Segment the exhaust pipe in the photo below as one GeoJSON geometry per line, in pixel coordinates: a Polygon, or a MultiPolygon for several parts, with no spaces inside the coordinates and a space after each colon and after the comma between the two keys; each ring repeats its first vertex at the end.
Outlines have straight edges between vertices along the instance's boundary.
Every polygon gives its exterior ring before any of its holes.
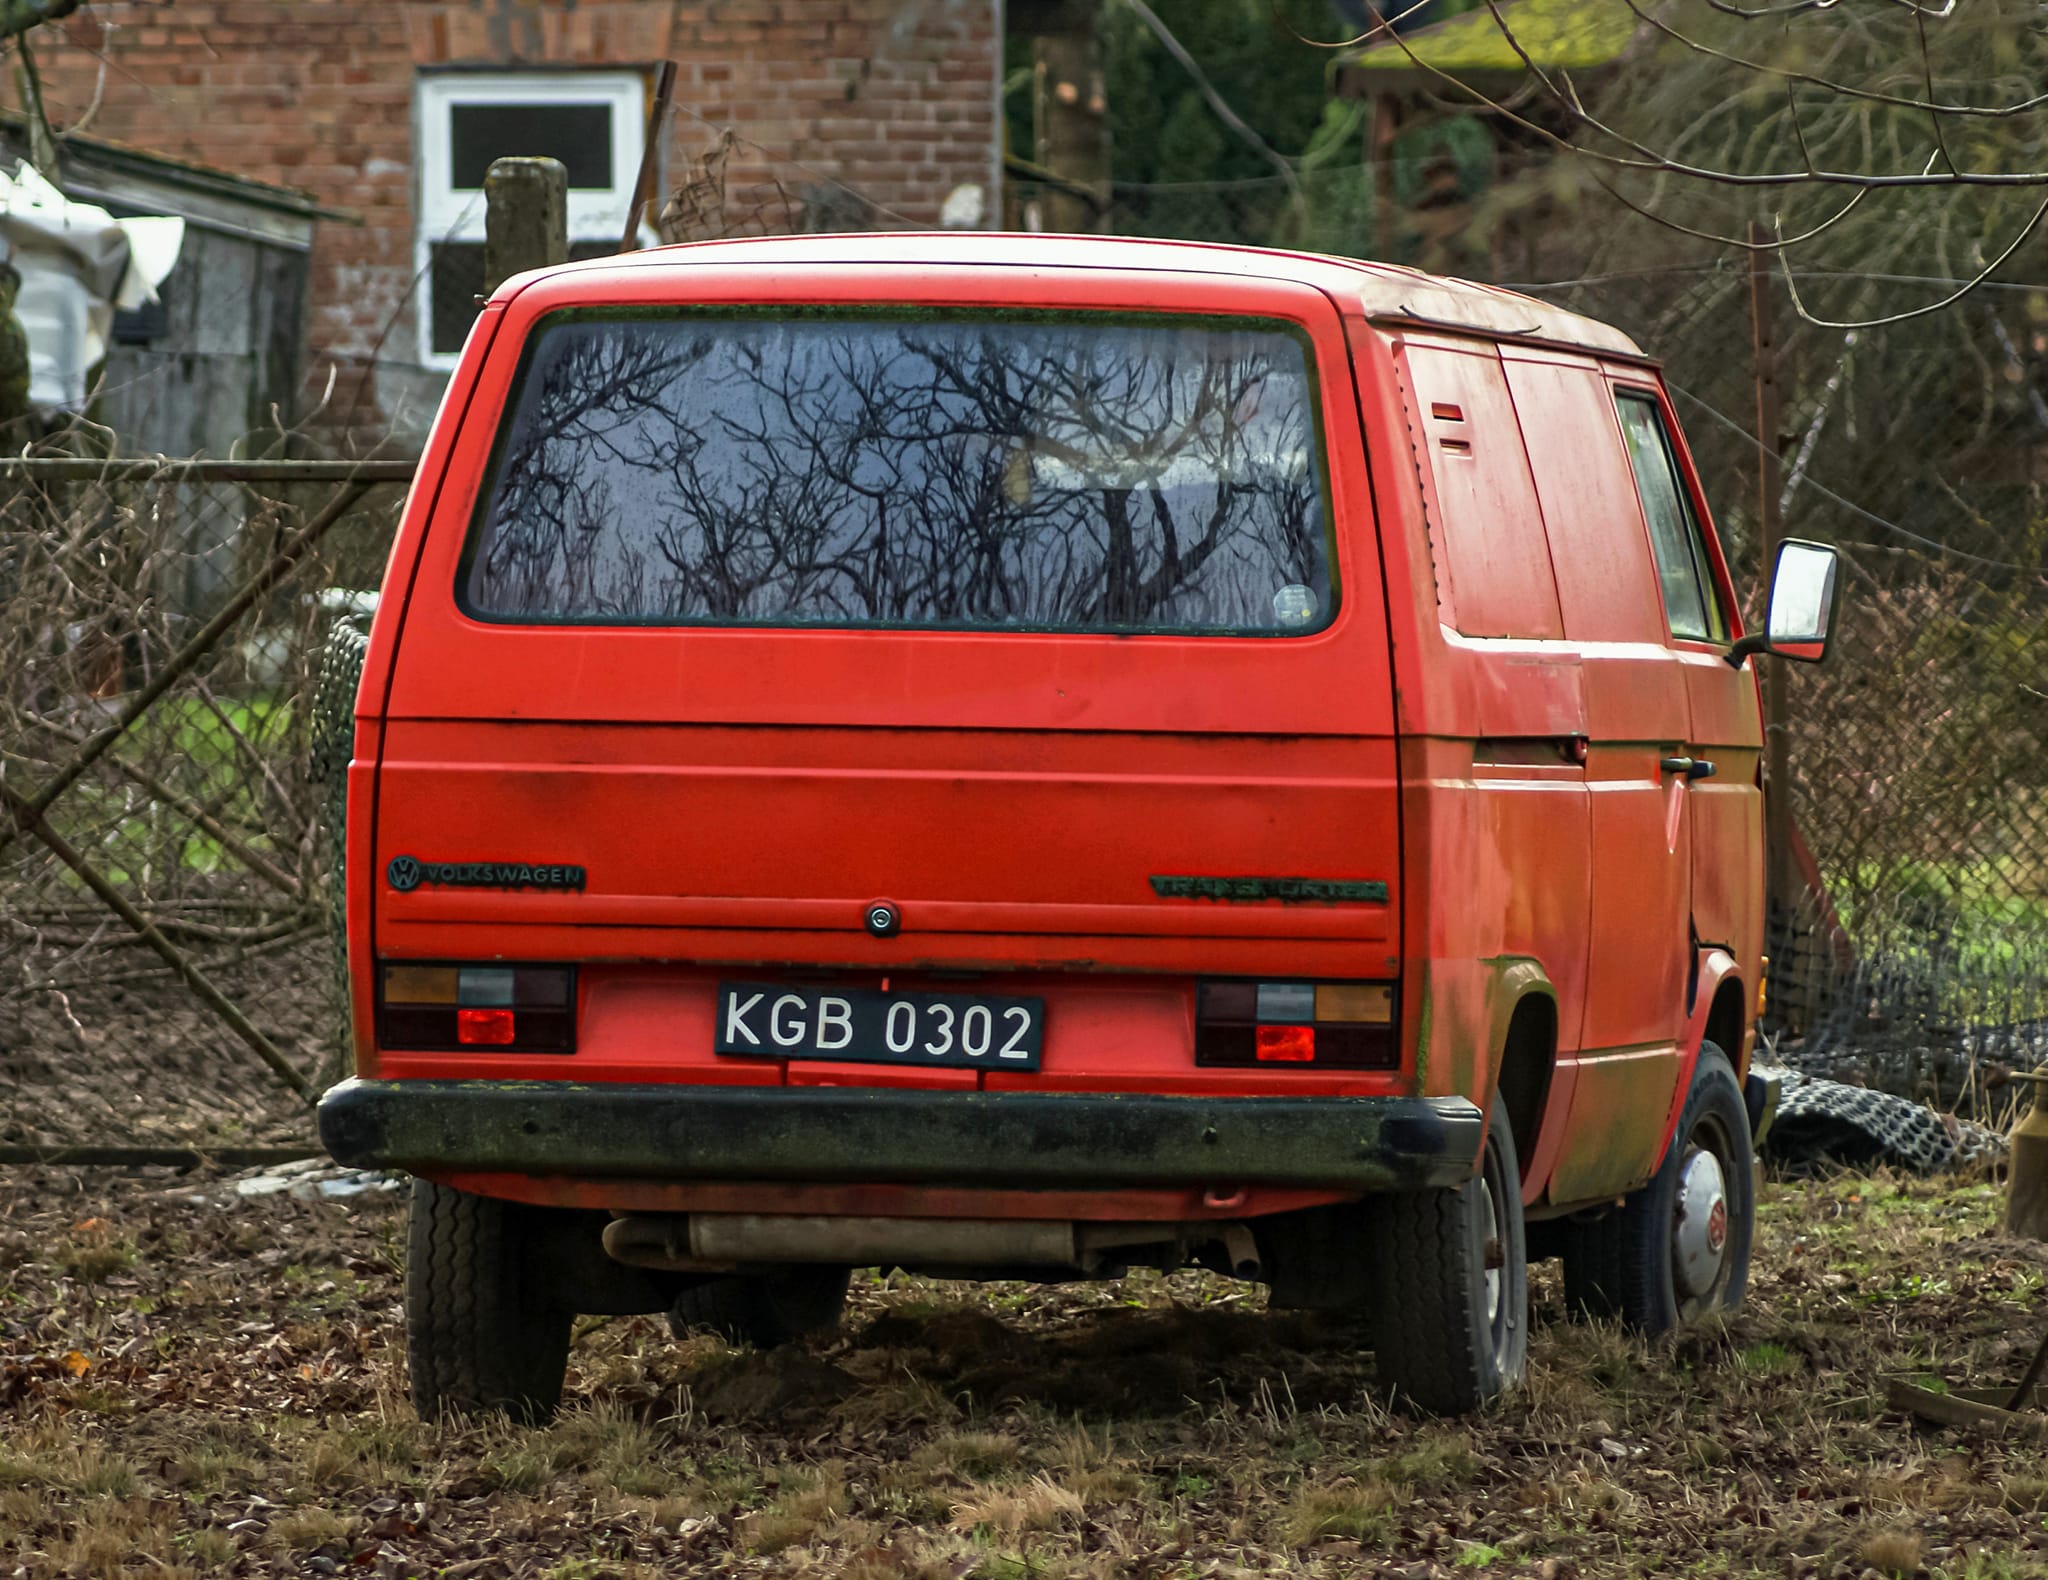
{"type": "Polygon", "coordinates": [[[613,1220],[603,1231],[604,1249],[614,1259],[631,1265],[698,1271],[727,1270],[742,1262],[819,1263],[858,1266],[909,1263],[968,1265],[1007,1263],[1069,1267],[1082,1266],[1075,1224],[1061,1221],[925,1219],[720,1213],[670,1217],[629,1216],[613,1220]]]}
{"type": "Polygon", "coordinates": [[[630,1215],[612,1220],[603,1231],[603,1248],[612,1259],[633,1266],[700,1272],[729,1272],[743,1263],[818,1263],[855,1266],[886,1265],[983,1267],[1011,1265],[1096,1270],[1114,1250],[1156,1245],[1170,1246],[1183,1258],[1193,1238],[1222,1240],[1238,1276],[1256,1276],[1259,1264],[1251,1235],[1242,1225],[1165,1224],[706,1213],[668,1216],[630,1215]]]}

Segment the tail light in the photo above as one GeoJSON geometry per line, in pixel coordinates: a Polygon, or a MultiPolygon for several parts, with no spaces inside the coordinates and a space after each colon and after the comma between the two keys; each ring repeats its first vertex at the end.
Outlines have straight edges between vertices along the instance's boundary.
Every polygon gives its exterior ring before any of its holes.
{"type": "Polygon", "coordinates": [[[385,962],[378,973],[377,1042],[382,1049],[410,1051],[486,1051],[568,1053],[575,1051],[575,971],[569,966],[485,966],[385,962]]]}
{"type": "Polygon", "coordinates": [[[1281,1064],[1342,1068],[1393,1069],[1400,1064],[1393,984],[1374,982],[1267,982],[1205,981],[1199,984],[1195,1052],[1198,1066],[1242,1066],[1281,1064]]]}

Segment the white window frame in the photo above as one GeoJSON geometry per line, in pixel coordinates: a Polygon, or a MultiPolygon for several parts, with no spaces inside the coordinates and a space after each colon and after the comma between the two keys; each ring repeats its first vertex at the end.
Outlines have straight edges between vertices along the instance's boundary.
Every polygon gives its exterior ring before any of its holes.
{"type": "Polygon", "coordinates": [[[612,188],[568,191],[568,241],[615,240],[623,230],[642,158],[647,81],[638,71],[568,71],[520,73],[421,73],[416,79],[414,118],[418,156],[415,213],[416,320],[420,365],[445,372],[456,366],[456,354],[433,352],[431,247],[438,241],[483,242],[485,231],[483,192],[452,187],[452,110],[458,106],[499,104],[608,103],[611,112],[612,188]]]}

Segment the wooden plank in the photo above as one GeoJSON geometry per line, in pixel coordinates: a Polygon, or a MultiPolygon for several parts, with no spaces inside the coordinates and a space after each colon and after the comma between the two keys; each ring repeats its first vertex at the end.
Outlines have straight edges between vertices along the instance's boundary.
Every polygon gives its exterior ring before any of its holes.
{"type": "Polygon", "coordinates": [[[62,457],[0,458],[0,478],[32,481],[246,483],[410,483],[418,465],[417,458],[362,460],[228,460],[168,458],[104,459],[62,457]]]}
{"type": "Polygon", "coordinates": [[[2010,1396],[2005,1390],[1974,1389],[1940,1392],[1897,1378],[1886,1379],[1886,1401],[1891,1407],[1930,1422],[2003,1436],[2015,1435],[2048,1442],[2048,1417],[2016,1413],[1989,1401],[2010,1396]]]}
{"type": "Polygon", "coordinates": [[[0,1166],[166,1166],[186,1169],[211,1165],[231,1169],[259,1167],[326,1157],[325,1151],[316,1144],[200,1148],[84,1145],[40,1145],[0,1145],[0,1166]]]}

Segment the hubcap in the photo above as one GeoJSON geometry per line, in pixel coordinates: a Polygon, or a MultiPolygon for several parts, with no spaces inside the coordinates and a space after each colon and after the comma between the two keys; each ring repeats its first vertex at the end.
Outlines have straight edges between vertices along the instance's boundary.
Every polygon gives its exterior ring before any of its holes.
{"type": "Polygon", "coordinates": [[[1725,1172],[1719,1158],[1711,1150],[1696,1145],[1688,1150],[1677,1189],[1672,1237],[1673,1280],[1682,1299],[1696,1299],[1710,1294],[1723,1273],[1729,1236],[1729,1217],[1725,1172]]]}
{"type": "Polygon", "coordinates": [[[1503,1255],[1500,1249],[1500,1214],[1496,1204],[1493,1180],[1489,1177],[1483,1197],[1485,1204],[1485,1220],[1483,1244],[1486,1248],[1484,1280],[1486,1317],[1489,1331],[1497,1334],[1502,1303],[1503,1255]]]}

